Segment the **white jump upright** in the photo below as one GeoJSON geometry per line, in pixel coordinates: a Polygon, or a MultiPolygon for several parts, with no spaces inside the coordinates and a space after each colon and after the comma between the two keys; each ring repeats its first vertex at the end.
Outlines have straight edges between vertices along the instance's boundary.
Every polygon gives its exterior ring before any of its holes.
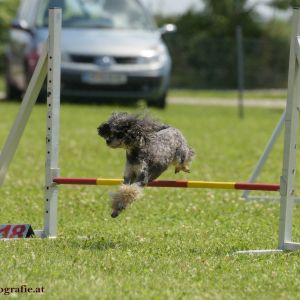
{"type": "Polygon", "coordinates": [[[15,153],[35,103],[45,80],[47,75],[47,118],[46,141],[46,152],[45,205],[44,230],[34,230],[35,235],[41,237],[55,237],[57,233],[57,188],[52,179],[58,175],[58,151],[60,95],[60,73],[61,63],[60,59],[61,21],[61,8],[49,8],[49,32],[48,39],[41,54],[25,94],[19,111],[6,141],[0,155],[0,186],[3,184],[7,171],[15,153]]]}
{"type": "Polygon", "coordinates": [[[282,174],[280,182],[280,193],[281,197],[280,204],[279,243],[279,249],[284,250],[294,250],[300,248],[300,243],[296,243],[292,241],[292,227],[295,186],[296,164],[296,155],[298,139],[299,112],[300,110],[300,9],[294,9],[293,20],[292,35],[290,47],[289,72],[288,77],[288,94],[286,110],[285,125],[284,152],[282,174]]]}
{"type": "Polygon", "coordinates": [[[59,117],[60,113],[60,96],[61,74],[61,9],[54,9],[49,9],[49,34],[48,47],[49,51],[48,56],[47,96],[47,117],[46,140],[45,191],[44,235],[48,237],[56,237],[57,233],[57,207],[58,189],[57,185],[53,183],[53,178],[59,175],[58,159],[59,153],[59,127],[60,121],[59,117]]]}
{"type": "Polygon", "coordinates": [[[294,196],[295,190],[296,160],[296,156],[298,137],[299,114],[300,108],[300,8],[294,8],[293,12],[289,62],[288,85],[288,91],[286,108],[284,122],[285,126],[284,141],[284,147],[282,173],[280,180],[280,209],[279,232],[279,236],[278,249],[270,250],[257,250],[237,251],[240,253],[264,254],[284,251],[288,250],[289,251],[300,249],[300,243],[293,242],[292,237],[293,209],[295,200],[294,196]]]}

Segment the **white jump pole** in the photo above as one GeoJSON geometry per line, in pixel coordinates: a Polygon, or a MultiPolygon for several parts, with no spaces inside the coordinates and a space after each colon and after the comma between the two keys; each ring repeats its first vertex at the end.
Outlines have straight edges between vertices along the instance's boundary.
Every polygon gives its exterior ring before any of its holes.
{"type": "Polygon", "coordinates": [[[58,154],[60,95],[60,82],[61,54],[60,50],[61,30],[61,8],[51,8],[49,11],[49,33],[47,42],[43,49],[25,94],[19,111],[0,154],[0,186],[3,184],[7,171],[15,153],[28,121],[47,74],[47,117],[46,140],[46,161],[45,196],[44,229],[34,231],[35,235],[39,237],[55,237],[57,233],[57,187],[53,182],[53,178],[59,176],[58,161],[58,154]]]}
{"type": "Polygon", "coordinates": [[[48,56],[47,96],[47,116],[46,139],[46,161],[45,166],[46,170],[45,175],[45,200],[44,223],[44,236],[54,238],[57,234],[57,208],[58,188],[56,184],[53,184],[53,178],[59,175],[58,159],[59,157],[59,131],[60,99],[61,71],[61,29],[62,17],[60,8],[49,8],[49,25],[48,56]]]}
{"type": "Polygon", "coordinates": [[[288,95],[286,111],[285,124],[284,152],[283,165],[280,187],[280,193],[281,197],[280,204],[279,241],[279,249],[286,250],[293,250],[300,249],[300,243],[296,243],[292,241],[293,206],[294,206],[295,179],[296,171],[296,155],[298,139],[299,114],[300,106],[300,10],[299,7],[294,10],[292,35],[290,47],[289,73],[288,78],[288,95]]]}
{"type": "Polygon", "coordinates": [[[300,105],[300,11],[298,7],[293,10],[293,15],[292,30],[290,48],[288,84],[288,90],[285,119],[284,148],[282,174],[280,182],[280,209],[279,232],[279,237],[278,248],[274,250],[254,250],[238,251],[239,254],[264,254],[295,250],[300,249],[300,243],[293,242],[292,237],[292,231],[294,199],[296,166],[296,155],[298,136],[299,117],[300,105]]]}

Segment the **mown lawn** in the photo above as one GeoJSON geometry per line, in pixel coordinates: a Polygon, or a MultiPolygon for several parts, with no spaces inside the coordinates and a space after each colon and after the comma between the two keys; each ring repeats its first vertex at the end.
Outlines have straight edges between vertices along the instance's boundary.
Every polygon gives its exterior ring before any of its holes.
{"type": "MultiPolygon", "coordinates": [[[[0,279],[0,288],[18,287],[25,283],[28,287],[44,287],[43,299],[298,299],[300,291],[300,252],[258,256],[233,255],[236,250],[277,248],[279,204],[270,202],[245,203],[240,197],[241,193],[237,191],[183,189],[147,188],[143,199],[132,206],[116,219],[111,218],[107,195],[117,187],[96,187],[74,186],[70,187],[60,187],[59,206],[58,239],[39,239],[5,242],[0,243],[1,266],[0,279]]],[[[154,116],[181,129],[197,153],[191,173],[175,176],[172,169],[166,172],[163,178],[227,181],[246,181],[250,174],[282,112],[274,109],[248,109],[245,120],[239,120],[235,108],[179,106],[173,105],[164,111],[152,110],[154,116]]],[[[63,104],[61,110],[60,160],[61,176],[118,178],[122,176],[125,155],[122,151],[108,149],[96,133],[96,127],[114,111],[136,111],[136,108],[63,104]]],[[[35,230],[43,227],[43,193],[45,138],[45,106],[37,104],[4,184],[0,189],[0,223],[30,223],[35,230]]],[[[260,182],[279,183],[282,154],[282,137],[276,145],[261,177],[260,182]]],[[[0,102],[0,149],[3,144],[18,108],[18,103],[0,102]]],[[[295,240],[300,240],[299,219],[299,209],[295,209],[295,240]]],[[[21,298],[27,299],[29,294],[17,294],[21,298]]]]}

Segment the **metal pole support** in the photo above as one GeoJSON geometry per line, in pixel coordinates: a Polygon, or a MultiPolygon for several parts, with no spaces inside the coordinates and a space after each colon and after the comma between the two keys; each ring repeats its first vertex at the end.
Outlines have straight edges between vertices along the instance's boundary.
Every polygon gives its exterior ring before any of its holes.
{"type": "Polygon", "coordinates": [[[48,56],[47,96],[47,116],[46,139],[46,158],[45,191],[45,200],[44,223],[44,236],[54,238],[57,234],[57,207],[58,189],[57,185],[53,183],[53,178],[59,175],[58,159],[59,157],[59,125],[60,103],[60,89],[61,67],[61,53],[60,49],[61,39],[61,29],[62,17],[60,8],[49,8],[49,25],[48,56]]]}
{"type": "Polygon", "coordinates": [[[300,244],[292,241],[293,208],[294,204],[295,181],[296,167],[296,152],[297,148],[299,119],[300,103],[300,21],[300,11],[299,8],[293,10],[293,22],[291,38],[289,63],[288,86],[288,95],[286,109],[285,122],[284,146],[282,176],[280,182],[280,193],[281,197],[280,202],[279,238],[278,247],[276,250],[258,250],[238,251],[237,254],[267,254],[300,249],[300,244]]]}
{"type": "Polygon", "coordinates": [[[299,95],[300,91],[300,21],[300,9],[294,9],[292,35],[290,49],[289,71],[288,80],[288,97],[286,110],[285,127],[284,152],[282,173],[280,187],[280,193],[281,197],[280,204],[279,240],[279,249],[286,250],[294,250],[300,248],[300,243],[292,242],[292,231],[294,198],[296,167],[296,156],[298,136],[298,130],[300,99],[299,95]]]}
{"type": "Polygon", "coordinates": [[[7,171],[16,151],[34,106],[37,98],[39,94],[47,73],[47,47],[45,46],[41,54],[36,67],[30,81],[22,101],[21,106],[15,120],[0,154],[0,187],[4,182],[7,171]]]}

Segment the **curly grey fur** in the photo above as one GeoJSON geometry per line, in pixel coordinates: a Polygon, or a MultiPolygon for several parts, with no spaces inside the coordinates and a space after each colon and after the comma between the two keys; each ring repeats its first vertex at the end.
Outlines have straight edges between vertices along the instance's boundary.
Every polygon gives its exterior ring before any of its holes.
{"type": "MultiPolygon", "coordinates": [[[[108,146],[112,148],[124,148],[126,151],[126,162],[124,174],[124,184],[129,185],[134,184],[143,187],[158,177],[171,165],[175,165],[175,173],[180,171],[189,172],[189,165],[194,156],[194,151],[188,146],[185,138],[179,130],[171,126],[162,124],[146,115],[137,115],[125,113],[113,113],[108,121],[101,124],[98,128],[98,134],[105,139],[108,146]]],[[[112,216],[116,217],[126,206],[125,202],[117,213],[114,209],[112,216]]],[[[129,202],[136,200],[132,199],[129,202]]]]}

